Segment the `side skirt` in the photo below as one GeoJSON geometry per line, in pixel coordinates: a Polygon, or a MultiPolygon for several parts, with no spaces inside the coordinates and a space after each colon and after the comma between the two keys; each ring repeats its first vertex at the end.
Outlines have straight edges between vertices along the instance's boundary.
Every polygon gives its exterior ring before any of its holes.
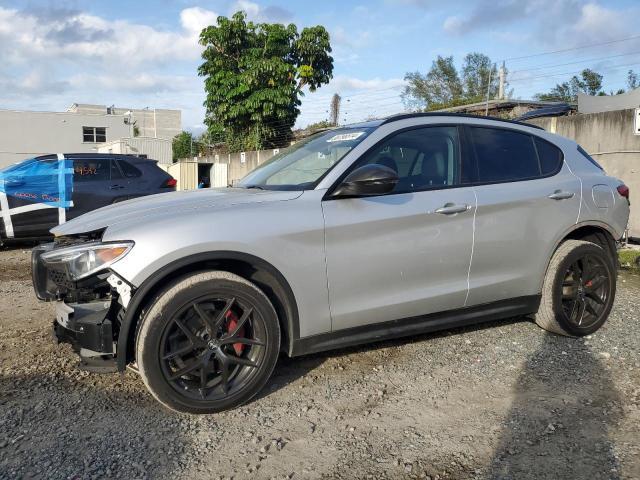
{"type": "Polygon", "coordinates": [[[294,340],[291,357],[389,339],[411,336],[446,329],[503,319],[535,313],[539,307],[541,295],[521,297],[470,307],[416,317],[407,318],[344,329],[294,340]]]}

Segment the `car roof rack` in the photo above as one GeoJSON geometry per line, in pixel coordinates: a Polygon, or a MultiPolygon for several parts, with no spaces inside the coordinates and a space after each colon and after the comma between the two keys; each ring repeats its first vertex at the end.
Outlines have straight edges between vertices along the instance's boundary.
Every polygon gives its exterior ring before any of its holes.
{"type": "Polygon", "coordinates": [[[423,117],[454,117],[475,119],[488,120],[502,122],[543,130],[545,129],[539,126],[514,120],[510,120],[496,117],[475,115],[470,114],[458,113],[436,112],[418,112],[416,113],[397,114],[386,118],[380,125],[382,125],[396,121],[405,119],[423,117]]]}

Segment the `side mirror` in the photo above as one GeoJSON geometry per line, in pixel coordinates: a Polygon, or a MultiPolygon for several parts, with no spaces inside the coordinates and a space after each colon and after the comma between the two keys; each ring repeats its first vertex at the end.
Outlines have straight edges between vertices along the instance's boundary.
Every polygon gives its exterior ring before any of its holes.
{"type": "Polygon", "coordinates": [[[333,193],[334,197],[368,196],[383,195],[391,192],[395,187],[398,182],[399,178],[396,172],[392,168],[377,164],[368,164],[356,169],[348,175],[333,193]]]}

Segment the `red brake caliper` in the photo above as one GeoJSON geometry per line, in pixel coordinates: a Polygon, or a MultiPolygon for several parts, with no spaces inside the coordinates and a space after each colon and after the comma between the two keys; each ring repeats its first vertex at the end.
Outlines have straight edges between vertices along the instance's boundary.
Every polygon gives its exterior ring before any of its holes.
{"type": "MultiPolygon", "coordinates": [[[[233,311],[229,310],[224,317],[227,319],[227,325],[226,329],[227,333],[231,333],[236,327],[238,323],[238,317],[233,311]]],[[[245,345],[241,343],[236,343],[232,345],[237,356],[241,356],[244,349],[245,345]]],[[[243,337],[245,332],[244,325],[238,332],[238,337],[243,337]]]]}

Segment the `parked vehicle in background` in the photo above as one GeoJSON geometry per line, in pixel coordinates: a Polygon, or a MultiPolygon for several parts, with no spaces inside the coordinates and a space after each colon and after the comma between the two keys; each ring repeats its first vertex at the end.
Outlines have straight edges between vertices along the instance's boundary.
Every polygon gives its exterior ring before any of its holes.
{"type": "Polygon", "coordinates": [[[629,189],[610,176],[574,142],[526,124],[495,119],[443,114],[410,114],[325,131],[297,143],[247,175],[236,188],[195,190],[134,200],[82,216],[54,229],[55,241],[33,250],[33,281],[38,298],[56,301],[55,335],[75,346],[86,369],[116,371],[132,365],[157,400],[174,410],[204,414],[234,407],[252,398],[267,382],[281,350],[291,356],[457,326],[530,314],[540,326],[555,333],[579,336],[593,333],[607,320],[616,292],[616,243],[623,235],[629,216],[629,189]]]}
{"type": "MultiPolygon", "coordinates": [[[[65,218],[69,220],[96,209],[133,198],[154,194],[175,191],[176,180],[158,166],[155,160],[129,155],[88,153],[65,154],[64,158],[73,161],[73,192],[72,196],[73,206],[66,209],[65,218]]],[[[58,208],[46,208],[11,214],[12,235],[8,235],[5,221],[0,221],[0,242],[9,238],[20,239],[37,239],[51,236],[50,230],[60,223],[58,208]]],[[[33,201],[17,197],[7,196],[7,206],[11,210],[31,204],[33,201]]],[[[58,155],[46,155],[35,158],[40,162],[51,162],[58,161],[58,155]]],[[[30,178],[11,179],[14,184],[19,180],[28,191],[30,178]]]]}

